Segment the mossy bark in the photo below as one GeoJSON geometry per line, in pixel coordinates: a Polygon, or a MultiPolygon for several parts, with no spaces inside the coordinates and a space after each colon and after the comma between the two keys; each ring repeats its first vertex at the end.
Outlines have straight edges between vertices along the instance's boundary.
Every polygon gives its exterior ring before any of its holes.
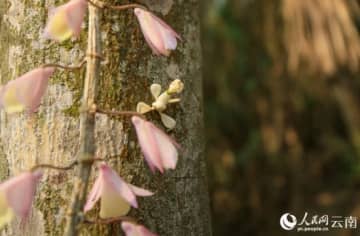
{"type": "MultiPolygon", "coordinates": [[[[198,1],[166,0],[159,1],[143,0],[142,2],[171,24],[184,38],[178,49],[168,58],[153,56],[142,35],[137,22],[131,10],[120,12],[104,11],[102,19],[102,36],[104,60],[101,67],[101,78],[99,84],[99,93],[96,99],[98,107],[120,110],[134,110],[138,101],[151,102],[149,87],[154,81],[165,86],[173,79],[179,78],[184,81],[185,87],[181,104],[172,106],[167,113],[177,119],[177,127],[171,134],[182,146],[179,164],[175,171],[170,171],[163,175],[150,173],[144,162],[136,140],[135,133],[128,119],[116,119],[101,115],[96,115],[96,150],[99,157],[118,156],[108,161],[128,181],[156,192],[154,197],[140,199],[140,208],[130,213],[159,235],[211,235],[206,174],[203,147],[202,93],[201,78],[201,57],[199,37],[198,1]]],[[[15,115],[7,115],[1,111],[0,142],[0,175],[1,179],[14,175],[38,163],[48,163],[56,165],[66,165],[74,160],[79,149],[79,108],[85,70],[73,73],[58,70],[37,113],[31,116],[25,114],[15,115]]],[[[35,67],[48,62],[60,62],[64,64],[77,64],[86,53],[87,22],[85,23],[83,32],[78,40],[57,44],[40,39],[50,7],[64,3],[66,1],[46,0],[6,0],[0,2],[0,40],[0,77],[1,83],[11,80],[35,67]]],[[[64,172],[46,171],[42,183],[39,188],[33,210],[27,223],[15,222],[2,231],[2,235],[62,235],[73,186],[74,171],[64,172]]],[[[82,226],[81,235],[121,235],[118,223],[107,226],[82,226]]],[[[159,117],[154,113],[150,118],[160,126],[159,117]]],[[[127,1],[106,1],[119,4],[127,1]]],[[[96,217],[96,212],[92,212],[89,217],[96,217]]],[[[95,177],[94,171],[91,180],[95,177]]]]}

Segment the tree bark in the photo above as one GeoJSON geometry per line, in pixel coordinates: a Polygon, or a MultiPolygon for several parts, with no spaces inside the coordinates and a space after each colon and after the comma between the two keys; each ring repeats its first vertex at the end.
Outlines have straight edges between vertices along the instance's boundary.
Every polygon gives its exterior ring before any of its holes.
{"type": "MultiPolygon", "coordinates": [[[[166,0],[159,1],[139,0],[175,28],[182,36],[184,40],[176,51],[168,58],[154,56],[146,44],[132,10],[121,12],[104,10],[101,23],[103,51],[104,60],[101,64],[101,76],[98,84],[99,92],[96,99],[97,106],[105,109],[134,110],[138,101],[152,102],[149,86],[156,81],[166,87],[171,80],[179,78],[185,83],[181,104],[172,106],[167,113],[177,119],[177,127],[170,133],[182,146],[178,167],[175,171],[170,171],[163,175],[151,173],[145,164],[137,142],[135,132],[128,118],[112,118],[105,115],[96,115],[95,128],[96,157],[111,158],[108,162],[129,182],[156,192],[155,197],[139,199],[140,208],[129,212],[152,230],[160,235],[211,235],[211,231],[204,154],[202,104],[201,53],[199,33],[198,1],[166,0]]],[[[1,111],[0,142],[0,175],[2,180],[40,163],[46,163],[63,166],[74,161],[79,150],[79,110],[83,89],[85,70],[77,72],[66,72],[58,70],[52,80],[38,112],[31,116],[25,114],[7,115],[1,111]]],[[[59,62],[63,64],[78,64],[86,53],[87,35],[87,22],[79,39],[57,44],[41,39],[41,34],[47,19],[48,9],[65,1],[45,0],[6,0],[0,2],[0,14],[1,18],[0,31],[0,79],[2,84],[42,64],[50,62],[59,62]]],[[[2,231],[2,235],[63,235],[66,215],[68,214],[76,170],[64,172],[45,171],[30,218],[26,224],[16,221],[2,231]]],[[[119,224],[110,225],[85,225],[81,227],[80,235],[121,235],[119,224]]],[[[159,117],[154,113],[150,118],[160,126],[159,117]]],[[[107,1],[115,4],[128,3],[125,1],[107,1]]],[[[88,217],[96,217],[96,212],[91,212],[88,217]]],[[[92,182],[96,175],[93,170],[91,177],[92,182]]]]}

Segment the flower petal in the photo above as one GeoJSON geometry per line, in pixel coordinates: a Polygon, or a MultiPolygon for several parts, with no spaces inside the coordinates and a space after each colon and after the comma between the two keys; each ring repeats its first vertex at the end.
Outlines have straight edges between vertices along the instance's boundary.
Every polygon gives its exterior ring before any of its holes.
{"type": "Polygon", "coordinates": [[[102,177],[100,174],[97,179],[96,179],[92,189],[89,194],[87,200],[87,201],[84,206],[84,212],[86,212],[92,209],[93,207],[100,198],[101,196],[102,188],[101,190],[102,184],[102,177]]]}
{"type": "Polygon", "coordinates": [[[102,191],[101,200],[100,217],[103,218],[109,218],[123,216],[127,214],[130,210],[131,208],[129,203],[119,194],[117,190],[114,189],[111,185],[105,184],[102,191]]]}
{"type": "Polygon", "coordinates": [[[140,196],[150,196],[154,195],[154,193],[145,189],[135,186],[131,184],[128,184],[128,185],[131,189],[135,195],[140,196]]]}
{"type": "Polygon", "coordinates": [[[0,192],[0,229],[8,223],[13,219],[15,215],[13,210],[10,207],[7,202],[6,197],[4,192],[0,192]]]}
{"type": "Polygon", "coordinates": [[[10,179],[0,184],[0,191],[5,197],[6,201],[8,205],[14,212],[18,216],[22,218],[26,218],[31,209],[32,201],[34,197],[36,189],[37,184],[41,176],[41,172],[26,172],[18,176],[10,179]]]}
{"type": "Polygon", "coordinates": [[[143,102],[139,102],[137,105],[136,111],[142,114],[144,114],[151,111],[152,109],[153,111],[152,107],[143,102]]]}
{"type": "Polygon", "coordinates": [[[145,227],[143,225],[139,225],[137,226],[138,228],[138,232],[140,233],[137,233],[141,236],[156,236],[158,235],[151,232],[145,227]]]}
{"type": "Polygon", "coordinates": [[[165,46],[165,49],[170,50],[175,50],[177,46],[177,39],[181,40],[181,39],[180,35],[175,32],[172,28],[161,19],[155,15],[151,13],[150,13],[153,19],[157,23],[156,26],[157,26],[162,38],[163,42],[165,46]]]}
{"type": "Polygon", "coordinates": [[[39,106],[42,98],[46,91],[48,84],[48,80],[55,70],[55,68],[51,67],[46,67],[44,68],[40,68],[33,70],[29,72],[17,79],[18,87],[18,92],[20,101],[27,107],[28,112],[35,112],[39,106]]]}
{"type": "Polygon", "coordinates": [[[45,36],[47,37],[61,42],[73,36],[78,36],[81,30],[81,25],[87,8],[87,4],[86,0],[71,0],[71,1],[61,6],[56,8],[50,13],[47,25],[45,29],[45,36]]]}
{"type": "Polygon", "coordinates": [[[133,224],[125,221],[123,221],[121,225],[122,228],[125,233],[126,236],[138,236],[137,232],[136,225],[133,224]]]}
{"type": "Polygon", "coordinates": [[[175,50],[177,46],[177,41],[176,37],[172,34],[172,31],[170,31],[166,28],[161,27],[161,24],[159,24],[159,31],[161,35],[165,48],[165,49],[170,50],[175,50]]]}
{"type": "Polygon", "coordinates": [[[158,30],[156,23],[152,17],[152,14],[149,12],[139,8],[135,8],[134,11],[135,15],[136,15],[138,20],[145,39],[156,55],[162,54],[166,51],[162,40],[161,34],[158,30]]]}
{"type": "Polygon", "coordinates": [[[6,112],[9,113],[20,112],[26,110],[29,112],[34,112],[38,107],[44,94],[45,94],[49,79],[56,68],[50,67],[41,68],[43,67],[32,70],[18,78],[7,83],[2,90],[0,95],[1,103],[6,112]]]}
{"type": "Polygon", "coordinates": [[[121,226],[126,235],[127,236],[157,236],[157,235],[151,232],[146,228],[142,225],[137,225],[129,222],[123,221],[125,222],[122,222],[121,226]]]}
{"type": "Polygon", "coordinates": [[[161,158],[163,165],[165,169],[175,169],[178,159],[178,152],[175,145],[176,143],[166,134],[161,130],[151,123],[149,123],[150,126],[154,135],[161,154],[161,158]]]}
{"type": "Polygon", "coordinates": [[[106,164],[102,164],[100,168],[100,171],[103,176],[104,180],[104,186],[102,192],[102,198],[103,198],[105,194],[110,193],[109,198],[113,198],[111,194],[115,193],[118,195],[134,207],[136,208],[138,207],[135,194],[134,194],[132,190],[124,180],[113,170],[108,166],[106,164]]]}
{"type": "Polygon", "coordinates": [[[20,101],[17,95],[16,89],[16,85],[10,81],[8,85],[6,87],[2,96],[2,102],[5,112],[9,114],[25,111],[25,105],[22,103],[20,101]]]}
{"type": "Polygon", "coordinates": [[[156,55],[161,54],[165,56],[169,56],[171,50],[176,49],[177,43],[177,38],[181,37],[169,26],[163,21],[150,12],[139,8],[134,8],[134,12],[137,17],[140,24],[141,29],[145,38],[145,39],[156,55]]]}
{"type": "Polygon", "coordinates": [[[155,100],[158,98],[161,92],[161,86],[162,85],[158,84],[155,83],[151,85],[150,88],[151,93],[155,100]]]}
{"type": "Polygon", "coordinates": [[[73,33],[67,22],[66,17],[66,13],[63,8],[59,8],[55,13],[54,11],[54,15],[50,18],[44,34],[46,38],[50,38],[55,40],[61,42],[71,37],[73,33]]]}
{"type": "Polygon", "coordinates": [[[152,16],[162,27],[163,28],[170,32],[172,36],[173,35],[176,38],[180,40],[182,40],[181,36],[173,29],[166,23],[160,18],[153,14],[152,15],[152,16]]]}
{"type": "Polygon", "coordinates": [[[136,130],[137,135],[141,149],[144,155],[145,159],[149,166],[152,171],[154,172],[156,167],[162,174],[164,170],[163,165],[161,159],[161,154],[157,145],[157,143],[151,129],[147,123],[150,123],[136,116],[132,116],[132,122],[136,130]]]}
{"type": "Polygon", "coordinates": [[[69,4],[67,10],[67,15],[68,23],[73,32],[74,36],[78,37],[81,31],[81,27],[87,8],[87,4],[86,0],[72,0],[69,4]]]}
{"type": "Polygon", "coordinates": [[[161,112],[159,112],[161,119],[161,120],[165,127],[171,130],[172,129],[176,126],[176,121],[171,117],[161,112]]]}

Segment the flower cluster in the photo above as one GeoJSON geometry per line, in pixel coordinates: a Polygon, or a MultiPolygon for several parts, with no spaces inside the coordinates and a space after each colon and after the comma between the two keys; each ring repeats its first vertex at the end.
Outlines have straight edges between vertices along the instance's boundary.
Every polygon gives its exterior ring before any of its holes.
{"type": "MultiPolygon", "coordinates": [[[[70,0],[69,2],[50,11],[49,18],[43,34],[46,38],[61,42],[70,38],[80,36],[83,21],[89,3],[99,8],[122,9],[134,8],[134,13],[137,18],[144,37],[154,54],[158,55],[169,56],[171,51],[177,48],[177,41],[182,38],[169,26],[162,20],[146,9],[136,4],[123,5],[119,7],[110,6],[105,3],[97,5],[89,0],[70,0]]],[[[150,106],[143,102],[138,103],[136,112],[132,112],[131,122],[134,126],[138,139],[139,144],[145,160],[152,172],[158,171],[162,173],[169,169],[175,169],[178,161],[178,152],[180,145],[158,127],[144,118],[144,114],[154,110],[160,114],[161,120],[166,128],[173,129],[177,121],[163,113],[169,104],[180,102],[180,98],[173,97],[183,91],[185,85],[179,80],[174,80],[165,91],[161,92],[161,84],[152,84],[150,90],[155,100],[150,106]]],[[[100,210],[99,215],[101,219],[113,218],[125,216],[130,211],[131,207],[138,208],[137,196],[148,197],[154,195],[150,191],[133,185],[123,180],[110,166],[103,162],[98,167],[98,176],[88,196],[83,211],[85,213],[93,209],[97,202],[100,201],[100,210]]],[[[0,87],[0,108],[9,114],[21,112],[33,113],[37,111],[46,92],[49,80],[57,68],[67,69],[66,67],[54,64],[49,64],[30,71],[0,87]]],[[[15,217],[25,220],[29,214],[36,190],[42,175],[41,168],[49,167],[49,165],[42,165],[7,180],[0,184],[0,229],[15,217]]],[[[143,226],[129,221],[123,221],[121,226],[127,236],[156,236],[143,226]]],[[[58,167],[53,169],[62,169],[58,167]]]]}
{"type": "Polygon", "coordinates": [[[169,104],[174,103],[180,102],[180,98],[174,98],[171,96],[181,93],[184,88],[184,86],[181,80],[177,79],[170,84],[168,89],[161,93],[161,85],[155,83],[151,85],[150,90],[152,95],[155,100],[151,106],[143,102],[139,102],[137,105],[137,112],[144,114],[149,112],[155,110],[159,113],[161,120],[165,127],[169,129],[173,129],[176,125],[176,121],[171,117],[165,114],[164,112],[169,104]]]}
{"type": "MultiPolygon", "coordinates": [[[[82,22],[86,12],[87,6],[87,0],[72,0],[67,3],[50,11],[48,23],[44,31],[44,36],[51,39],[61,42],[72,37],[77,37],[80,35],[82,22]]],[[[140,8],[135,8],[134,13],[138,20],[145,39],[151,48],[155,55],[160,55],[169,56],[171,50],[175,50],[177,46],[177,40],[182,38],[169,26],[162,20],[150,12],[140,8]]]]}

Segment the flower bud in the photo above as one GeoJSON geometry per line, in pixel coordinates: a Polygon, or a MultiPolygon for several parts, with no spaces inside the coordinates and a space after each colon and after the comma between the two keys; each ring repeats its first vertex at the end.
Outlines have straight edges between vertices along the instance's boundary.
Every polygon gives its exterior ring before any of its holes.
{"type": "Polygon", "coordinates": [[[184,87],[184,85],[182,81],[178,79],[177,79],[173,81],[172,81],[170,85],[169,84],[169,89],[166,91],[170,94],[181,93],[183,91],[184,87]]]}

